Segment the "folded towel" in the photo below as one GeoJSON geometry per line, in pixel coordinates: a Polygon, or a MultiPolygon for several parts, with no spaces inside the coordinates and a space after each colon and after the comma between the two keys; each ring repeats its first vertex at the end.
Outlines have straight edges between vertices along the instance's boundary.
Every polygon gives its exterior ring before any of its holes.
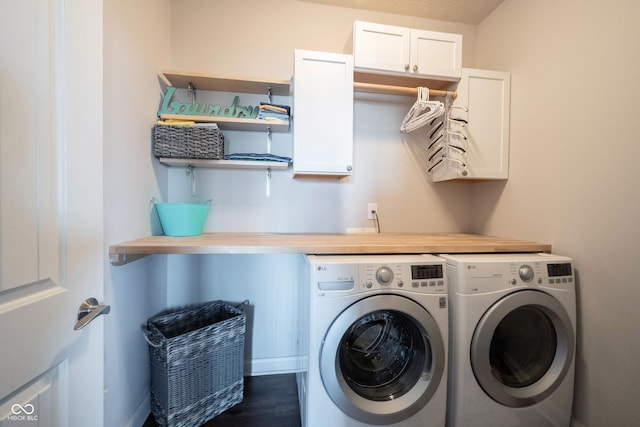
{"type": "Polygon", "coordinates": [[[291,157],[281,156],[269,153],[233,153],[224,155],[224,160],[240,160],[263,161],[270,161],[285,162],[291,165],[292,161],[291,157]]]}

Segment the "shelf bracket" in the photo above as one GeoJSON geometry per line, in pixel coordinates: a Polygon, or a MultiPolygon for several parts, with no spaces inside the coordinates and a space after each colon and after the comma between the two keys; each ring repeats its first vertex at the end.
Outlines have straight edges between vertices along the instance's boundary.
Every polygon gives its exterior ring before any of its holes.
{"type": "Polygon", "coordinates": [[[266,197],[268,198],[270,197],[271,189],[271,169],[269,166],[267,169],[266,188],[266,197]]]}
{"type": "Polygon", "coordinates": [[[189,82],[187,86],[187,89],[188,91],[191,95],[191,100],[192,105],[194,105],[196,100],[196,91],[195,86],[191,83],[193,82],[189,82]]]}
{"type": "Polygon", "coordinates": [[[110,263],[114,266],[122,266],[140,259],[151,254],[137,254],[115,253],[109,254],[109,259],[110,263]]]}
{"type": "Polygon", "coordinates": [[[272,133],[270,125],[268,128],[267,126],[267,146],[266,151],[267,153],[271,153],[272,137],[272,133]]]}
{"type": "Polygon", "coordinates": [[[196,171],[195,166],[194,166],[190,164],[186,166],[186,175],[191,177],[191,193],[192,197],[196,197],[196,181],[195,177],[196,171]]]}

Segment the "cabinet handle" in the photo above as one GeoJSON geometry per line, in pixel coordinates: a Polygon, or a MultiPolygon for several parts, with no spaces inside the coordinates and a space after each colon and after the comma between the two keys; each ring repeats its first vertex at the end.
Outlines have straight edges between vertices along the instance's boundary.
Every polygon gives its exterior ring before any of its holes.
{"type": "Polygon", "coordinates": [[[413,71],[416,72],[418,71],[418,66],[416,63],[413,67],[413,71]]]}
{"type": "Polygon", "coordinates": [[[410,67],[410,65],[409,64],[405,64],[405,70],[408,71],[410,67]]]}
{"type": "Polygon", "coordinates": [[[352,171],[352,167],[351,165],[347,165],[346,169],[348,170],[346,171],[352,171]]]}

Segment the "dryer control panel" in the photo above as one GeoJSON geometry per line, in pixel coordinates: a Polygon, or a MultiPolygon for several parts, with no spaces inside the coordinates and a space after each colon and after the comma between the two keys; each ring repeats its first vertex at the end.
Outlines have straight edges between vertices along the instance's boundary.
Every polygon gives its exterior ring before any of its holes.
{"type": "Polygon", "coordinates": [[[541,287],[570,290],[574,288],[574,278],[571,258],[548,254],[479,254],[477,255],[441,255],[448,260],[449,276],[456,278],[452,282],[456,292],[462,294],[473,294],[498,291],[515,287],[541,287]]]}

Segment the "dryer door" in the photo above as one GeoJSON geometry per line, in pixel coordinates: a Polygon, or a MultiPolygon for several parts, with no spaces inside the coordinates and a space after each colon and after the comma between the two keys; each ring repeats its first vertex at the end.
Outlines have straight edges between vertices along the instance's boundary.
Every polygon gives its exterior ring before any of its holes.
{"type": "Polygon", "coordinates": [[[574,330],[570,318],[560,302],[548,294],[540,291],[525,290],[510,294],[496,302],[483,316],[477,325],[471,344],[471,363],[474,374],[479,384],[488,395],[501,404],[512,407],[523,407],[532,405],[544,399],[554,391],[565,377],[572,363],[574,348],[574,330]]]}
{"type": "Polygon", "coordinates": [[[407,419],[423,408],[433,395],[445,376],[446,353],[442,334],[436,322],[427,310],[413,300],[397,295],[376,295],[359,301],[348,307],[334,320],[325,337],[320,356],[320,372],[326,390],[336,405],[350,417],[368,424],[391,424],[407,419]]]}

